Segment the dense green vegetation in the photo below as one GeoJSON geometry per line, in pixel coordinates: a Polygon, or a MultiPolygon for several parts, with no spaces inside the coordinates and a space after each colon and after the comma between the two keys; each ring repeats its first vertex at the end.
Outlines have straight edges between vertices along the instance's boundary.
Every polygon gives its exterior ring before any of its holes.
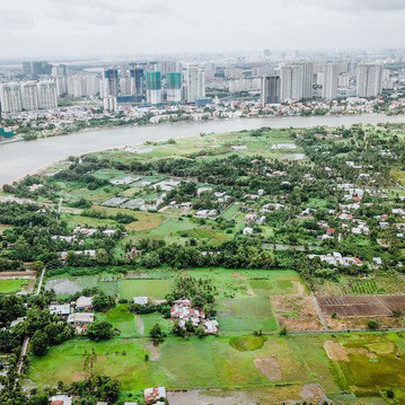
{"type": "MultiPolygon", "coordinates": [[[[23,374],[40,387],[39,395],[49,394],[59,380],[64,392],[110,402],[135,399],[142,404],[141,389],[162,384],[171,389],[215,388],[222,389],[288,389],[286,398],[303,399],[299,393],[306,384],[319,383],[326,394],[344,402],[348,394],[359,397],[385,397],[398,402],[404,397],[402,332],[380,332],[381,328],[405,328],[404,308],[394,308],[389,315],[345,318],[334,313],[322,320],[315,304],[317,296],[342,297],[403,294],[405,287],[405,126],[389,124],[346,128],[266,129],[147,144],[135,151],[119,149],[73,158],[47,170],[46,175],[27,176],[22,182],[4,186],[2,193],[16,197],[16,202],[0,203],[0,272],[46,269],[44,288],[37,297],[8,295],[21,290],[22,280],[0,280],[0,324],[0,349],[10,365],[18,363],[20,346],[25,337],[30,337],[29,361],[24,359],[23,374]],[[74,336],[74,329],[48,311],[49,302],[70,303],[82,295],[92,296],[96,320],[86,329],[87,336],[74,336]],[[188,320],[183,328],[170,315],[175,301],[187,299],[193,308],[219,322],[219,336],[206,336],[204,329],[188,320]],[[134,297],[147,297],[147,304],[133,304],[134,297]],[[369,333],[332,333],[362,328],[369,333]],[[21,323],[11,328],[10,323],[25,315],[21,323]]],[[[9,374],[7,395],[22,396],[15,373],[9,374]]]]}

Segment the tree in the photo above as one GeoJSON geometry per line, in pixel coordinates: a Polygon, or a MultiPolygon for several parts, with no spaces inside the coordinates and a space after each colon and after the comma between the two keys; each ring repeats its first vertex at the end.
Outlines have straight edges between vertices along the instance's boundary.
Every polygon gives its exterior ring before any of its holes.
{"type": "Polygon", "coordinates": [[[159,344],[164,342],[165,338],[167,335],[162,329],[160,325],[157,322],[151,329],[149,335],[152,341],[155,346],[159,345],[159,344]]]}
{"type": "Polygon", "coordinates": [[[371,321],[368,321],[367,325],[368,329],[373,330],[377,330],[379,326],[377,321],[373,320],[369,320],[371,321]]]}
{"type": "Polygon", "coordinates": [[[100,292],[100,293],[94,296],[92,302],[94,310],[101,312],[103,312],[115,306],[115,299],[112,297],[100,292]]]}
{"type": "Polygon", "coordinates": [[[37,330],[34,334],[32,339],[31,340],[31,344],[32,350],[35,355],[40,356],[44,355],[46,353],[48,349],[49,341],[47,336],[45,332],[41,330],[37,330]]]}
{"type": "Polygon", "coordinates": [[[92,340],[98,341],[101,340],[107,340],[112,338],[114,334],[114,328],[112,324],[110,322],[106,321],[97,321],[93,323],[87,328],[87,336],[92,340]]]}

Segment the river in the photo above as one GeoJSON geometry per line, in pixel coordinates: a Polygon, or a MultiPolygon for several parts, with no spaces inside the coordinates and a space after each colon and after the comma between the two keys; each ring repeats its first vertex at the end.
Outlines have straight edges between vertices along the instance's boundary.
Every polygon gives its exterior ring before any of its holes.
{"type": "Polygon", "coordinates": [[[246,118],[240,119],[194,122],[164,123],[156,125],[136,126],[127,126],[111,128],[98,129],[62,136],[46,138],[28,142],[19,142],[0,144],[0,186],[18,179],[28,174],[50,165],[55,162],[73,155],[79,155],[99,150],[108,149],[129,145],[141,144],[147,141],[154,141],[198,135],[202,133],[218,133],[233,131],[257,129],[266,126],[275,128],[302,127],[309,127],[323,125],[333,126],[350,125],[357,123],[368,123],[375,124],[380,122],[405,123],[405,116],[388,116],[376,114],[368,115],[344,116],[290,117],[246,118]]]}

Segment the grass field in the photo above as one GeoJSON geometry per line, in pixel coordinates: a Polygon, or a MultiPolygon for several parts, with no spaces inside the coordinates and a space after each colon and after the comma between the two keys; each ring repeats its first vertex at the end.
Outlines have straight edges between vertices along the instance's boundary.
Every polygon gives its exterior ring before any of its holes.
{"type": "Polygon", "coordinates": [[[399,335],[391,333],[386,335],[376,334],[342,335],[335,337],[331,335],[314,335],[281,337],[271,336],[261,339],[257,338],[244,341],[223,337],[200,340],[196,338],[186,339],[170,337],[158,348],[159,358],[155,361],[144,362],[144,356],[148,351],[149,343],[148,339],[114,339],[110,341],[96,343],[77,339],[69,341],[60,346],[52,347],[47,355],[42,358],[31,355],[32,366],[28,377],[40,384],[54,384],[59,380],[66,382],[82,377],[84,372],[83,365],[84,356],[94,348],[96,353],[95,370],[100,373],[105,373],[119,379],[124,390],[135,391],[149,386],[162,385],[168,388],[236,388],[273,386],[275,382],[279,384],[306,384],[318,382],[328,394],[337,394],[350,389],[361,395],[375,395],[382,389],[400,387],[405,384],[405,377],[402,371],[404,367],[404,341],[399,335]],[[281,372],[276,381],[271,381],[255,367],[255,360],[271,358],[279,365],[281,372]],[[343,350],[347,352],[348,360],[330,360],[323,345],[329,341],[340,343],[343,350]]]}
{"type": "Polygon", "coordinates": [[[18,292],[22,290],[22,287],[28,284],[28,280],[22,279],[11,279],[9,280],[0,280],[0,293],[5,294],[10,294],[18,292]]]}
{"type": "Polygon", "coordinates": [[[172,280],[157,280],[149,279],[127,280],[128,279],[119,281],[119,293],[121,298],[129,299],[131,300],[137,296],[146,296],[152,299],[164,299],[166,294],[170,291],[172,280]]]}

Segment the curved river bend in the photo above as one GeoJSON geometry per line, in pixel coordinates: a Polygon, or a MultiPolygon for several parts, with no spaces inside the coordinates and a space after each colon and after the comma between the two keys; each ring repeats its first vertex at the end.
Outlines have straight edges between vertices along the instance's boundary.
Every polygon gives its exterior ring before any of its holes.
{"type": "Polygon", "coordinates": [[[202,133],[219,133],[233,131],[257,129],[266,126],[275,128],[302,127],[309,127],[323,125],[333,126],[350,125],[357,123],[368,123],[375,124],[380,122],[405,123],[405,116],[388,116],[376,114],[349,116],[289,117],[277,117],[246,119],[221,120],[197,122],[164,123],[156,125],[133,126],[99,129],[62,136],[47,138],[29,142],[14,142],[0,145],[0,186],[18,179],[28,174],[50,165],[55,162],[73,155],[79,155],[98,150],[109,149],[129,145],[141,144],[147,141],[154,141],[198,135],[202,133]]]}

